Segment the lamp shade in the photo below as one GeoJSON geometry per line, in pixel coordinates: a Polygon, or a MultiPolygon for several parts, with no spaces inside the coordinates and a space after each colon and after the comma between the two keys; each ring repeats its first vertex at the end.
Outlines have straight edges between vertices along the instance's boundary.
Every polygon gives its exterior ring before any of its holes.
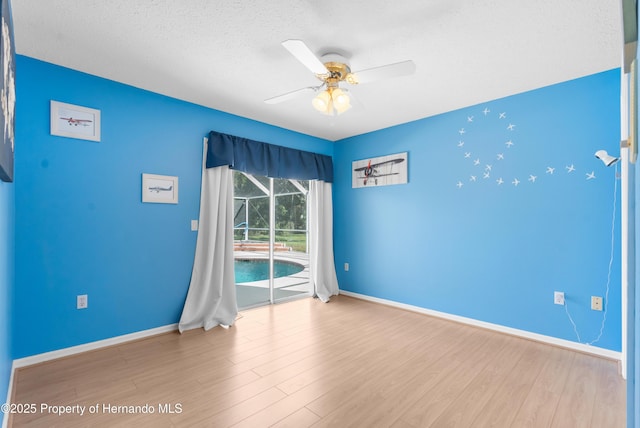
{"type": "Polygon", "coordinates": [[[321,92],[312,100],[312,104],[315,109],[325,114],[330,114],[328,113],[331,109],[331,96],[327,90],[321,92]]]}
{"type": "Polygon", "coordinates": [[[346,111],[351,107],[350,103],[350,99],[346,92],[339,88],[337,88],[332,91],[331,95],[333,102],[333,106],[338,114],[340,114],[346,111]]]}

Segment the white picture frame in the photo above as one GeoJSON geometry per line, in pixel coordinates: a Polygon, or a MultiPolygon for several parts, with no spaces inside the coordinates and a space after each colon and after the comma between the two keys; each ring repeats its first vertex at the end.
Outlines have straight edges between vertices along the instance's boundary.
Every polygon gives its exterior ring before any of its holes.
{"type": "Polygon", "coordinates": [[[392,185],[405,184],[408,182],[408,152],[394,154],[355,161],[352,162],[352,188],[372,187],[376,187],[392,185]]]}
{"type": "Polygon", "coordinates": [[[50,105],[50,131],[51,135],[100,142],[101,136],[100,110],[60,102],[51,100],[50,105]]]}
{"type": "Polygon", "coordinates": [[[143,173],[142,176],[142,202],[147,203],[155,203],[178,204],[178,177],[143,173]]]}

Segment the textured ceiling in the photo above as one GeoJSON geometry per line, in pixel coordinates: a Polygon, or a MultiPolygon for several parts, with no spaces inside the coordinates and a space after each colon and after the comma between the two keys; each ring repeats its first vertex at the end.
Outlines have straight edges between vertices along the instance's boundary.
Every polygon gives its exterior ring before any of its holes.
{"type": "Polygon", "coordinates": [[[198,104],[330,140],[337,140],[621,66],[623,40],[621,0],[421,0],[391,1],[210,0],[12,0],[17,53],[198,104]],[[342,115],[329,118],[316,112],[311,105],[312,94],[274,106],[263,103],[264,99],[320,82],[280,45],[283,40],[301,39],[318,55],[331,51],[347,56],[354,71],[410,59],[418,66],[414,75],[351,87],[358,104],[342,115]]]}

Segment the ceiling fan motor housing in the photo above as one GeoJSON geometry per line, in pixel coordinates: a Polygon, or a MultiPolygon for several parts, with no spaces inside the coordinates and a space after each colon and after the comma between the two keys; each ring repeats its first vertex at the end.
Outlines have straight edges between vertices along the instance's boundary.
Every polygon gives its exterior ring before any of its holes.
{"type": "Polygon", "coordinates": [[[329,75],[316,75],[320,80],[325,82],[328,87],[337,87],[339,82],[344,81],[349,81],[349,76],[352,76],[351,71],[346,59],[342,56],[337,54],[330,53],[322,56],[321,60],[329,72],[329,75]]]}

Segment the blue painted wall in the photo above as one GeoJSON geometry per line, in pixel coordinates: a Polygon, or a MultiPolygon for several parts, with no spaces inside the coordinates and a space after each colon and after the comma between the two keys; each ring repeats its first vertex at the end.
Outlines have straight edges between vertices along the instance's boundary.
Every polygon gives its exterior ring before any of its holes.
{"type": "Polygon", "coordinates": [[[14,208],[14,185],[0,181],[0,405],[6,401],[12,363],[11,350],[11,307],[10,303],[14,280],[14,265],[13,261],[14,247],[14,222],[13,218],[14,208]]]}
{"type": "MultiPolygon", "coordinates": [[[[590,310],[590,296],[605,296],[611,250],[614,186],[618,186],[616,210],[619,219],[619,188],[614,167],[607,168],[593,155],[598,148],[619,154],[620,94],[619,69],[602,73],[337,142],[334,155],[335,175],[335,255],[341,289],[577,342],[577,337],[563,307],[552,303],[554,290],[565,292],[566,301],[583,343],[597,339],[604,313],[590,310]],[[408,151],[409,183],[405,185],[351,189],[351,161],[408,151]],[[350,272],[342,271],[343,263],[350,262],[350,272]],[[593,172],[595,179],[586,179],[593,172]]],[[[621,342],[619,220],[615,221],[615,254],[612,263],[607,318],[602,337],[594,346],[620,352],[621,342]]]]}
{"type": "Polygon", "coordinates": [[[262,141],[332,155],[333,143],[177,100],[18,55],[17,62],[17,146],[15,191],[16,239],[13,357],[18,358],[178,322],[187,292],[195,248],[196,233],[190,231],[190,220],[198,217],[203,137],[212,129],[262,141]],[[50,135],[50,99],[102,110],[102,139],[99,143],[50,135]],[[179,176],[179,205],[141,204],[141,173],[179,176]],[[89,306],[85,311],[75,309],[77,294],[88,294],[89,306]]]}

